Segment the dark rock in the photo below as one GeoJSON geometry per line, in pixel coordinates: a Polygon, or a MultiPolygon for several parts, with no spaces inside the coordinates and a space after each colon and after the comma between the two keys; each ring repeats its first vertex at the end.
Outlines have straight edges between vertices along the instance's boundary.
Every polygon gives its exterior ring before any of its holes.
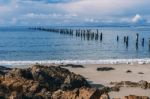
{"type": "Polygon", "coordinates": [[[116,70],[114,68],[110,67],[100,67],[96,69],[98,70],[96,71],[107,71],[116,70]]]}
{"type": "Polygon", "coordinates": [[[149,83],[146,81],[140,80],[142,81],[136,82],[127,81],[115,82],[111,82],[110,84],[115,86],[116,87],[125,87],[123,86],[130,87],[139,87],[143,89],[150,89],[150,83],[149,83]]]}
{"type": "Polygon", "coordinates": [[[146,81],[141,80],[139,83],[141,88],[146,89],[148,88],[148,82],[146,81]]]}
{"type": "Polygon", "coordinates": [[[84,68],[84,66],[82,65],[77,65],[71,64],[68,64],[64,65],[58,65],[61,67],[66,67],[79,68],[84,68]]]}
{"type": "Polygon", "coordinates": [[[77,88],[85,87],[90,89],[90,86],[84,77],[80,75],[75,74],[64,68],[57,67],[53,66],[45,66],[35,65],[30,68],[25,69],[21,69],[17,68],[7,71],[9,72],[4,75],[1,75],[0,78],[0,97],[3,98],[3,97],[7,98],[22,99],[50,99],[52,93],[60,89],[66,91],[71,91],[77,88]]]}
{"type": "Polygon", "coordinates": [[[142,72],[138,72],[138,74],[145,74],[142,72]]]}
{"type": "Polygon", "coordinates": [[[31,73],[30,70],[31,69],[19,69],[16,68],[12,69],[12,70],[8,72],[7,76],[15,77],[28,79],[32,79],[33,78],[31,73]]]}
{"type": "Polygon", "coordinates": [[[69,90],[67,89],[71,90],[71,85],[69,84],[62,84],[61,87],[62,90],[69,90]]]}
{"type": "Polygon", "coordinates": [[[98,89],[92,88],[84,88],[84,87],[79,89],[75,89],[72,91],[65,91],[59,90],[54,92],[52,96],[52,99],[100,99],[100,96],[104,93],[100,93],[102,92],[98,89]]]}
{"type": "Polygon", "coordinates": [[[12,69],[7,67],[1,66],[0,67],[0,75],[5,75],[7,73],[12,69]]]}
{"type": "Polygon", "coordinates": [[[131,70],[127,70],[126,73],[132,73],[132,71],[131,70]]]}
{"type": "Polygon", "coordinates": [[[123,86],[132,87],[139,87],[139,83],[135,82],[127,81],[122,81],[120,82],[111,82],[110,84],[120,87],[125,87],[123,86]]]}
{"type": "Polygon", "coordinates": [[[118,92],[120,91],[120,87],[116,86],[110,88],[112,92],[113,91],[118,92]]]}
{"type": "Polygon", "coordinates": [[[128,95],[130,96],[125,96],[124,99],[149,99],[149,97],[145,96],[140,96],[132,95],[128,95]]]}

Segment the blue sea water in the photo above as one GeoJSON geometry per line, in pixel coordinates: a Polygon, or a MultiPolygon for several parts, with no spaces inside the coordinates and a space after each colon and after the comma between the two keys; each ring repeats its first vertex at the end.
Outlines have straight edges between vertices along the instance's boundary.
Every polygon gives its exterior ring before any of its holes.
{"type": "Polygon", "coordinates": [[[64,28],[81,29],[92,29],[94,33],[95,29],[99,29],[99,33],[103,32],[103,38],[102,42],[99,40],[84,40],[83,38],[74,36],[66,35],[64,35],[57,33],[42,31],[28,29],[27,27],[0,27],[0,61],[42,61],[47,60],[51,61],[56,60],[88,60],[119,59],[133,59],[150,58],[149,44],[150,32],[150,27],[66,27],[64,28]],[[124,36],[129,36],[129,44],[127,48],[125,44],[124,45],[123,38],[124,36]],[[136,47],[136,33],[139,33],[139,39],[138,50],[136,47]],[[145,40],[144,45],[143,47],[141,43],[143,37],[145,40]],[[119,41],[116,40],[117,34],[119,37],[119,41]]]}

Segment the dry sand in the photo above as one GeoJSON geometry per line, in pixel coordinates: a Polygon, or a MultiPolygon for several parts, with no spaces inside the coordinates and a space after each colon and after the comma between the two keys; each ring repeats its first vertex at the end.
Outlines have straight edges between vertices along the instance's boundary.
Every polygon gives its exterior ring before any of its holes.
{"type": "MultiPolygon", "coordinates": [[[[150,64],[138,65],[140,64],[131,64],[133,65],[127,64],[120,64],[114,65],[108,64],[110,65],[103,65],[97,64],[95,65],[85,65],[84,64],[85,68],[75,68],[67,67],[69,70],[78,74],[82,75],[87,78],[88,81],[95,86],[99,87],[101,84],[105,86],[110,86],[110,82],[129,81],[138,82],[142,80],[144,80],[150,82],[150,64]],[[95,70],[99,67],[112,67],[116,70],[106,71],[99,71],[95,70]],[[126,73],[127,70],[131,70],[133,72],[131,73],[126,73]],[[145,74],[138,74],[139,72],[143,72],[145,74]]],[[[149,89],[145,90],[140,88],[130,88],[124,87],[118,92],[111,92],[109,93],[110,97],[114,97],[121,98],[125,96],[126,95],[132,95],[149,96],[150,98],[150,91],[149,89]]]]}

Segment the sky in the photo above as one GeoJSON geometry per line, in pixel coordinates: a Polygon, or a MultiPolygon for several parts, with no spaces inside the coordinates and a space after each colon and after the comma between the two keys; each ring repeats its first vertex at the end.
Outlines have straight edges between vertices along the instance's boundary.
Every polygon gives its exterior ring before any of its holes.
{"type": "Polygon", "coordinates": [[[44,25],[58,25],[56,26],[63,25],[72,25],[70,26],[77,25],[102,25],[113,24],[117,25],[117,24],[121,25],[125,24],[136,25],[145,25],[150,24],[150,10],[149,3],[150,5],[150,0],[0,0],[0,26],[10,26],[8,25],[15,26],[19,26],[44,25]]]}

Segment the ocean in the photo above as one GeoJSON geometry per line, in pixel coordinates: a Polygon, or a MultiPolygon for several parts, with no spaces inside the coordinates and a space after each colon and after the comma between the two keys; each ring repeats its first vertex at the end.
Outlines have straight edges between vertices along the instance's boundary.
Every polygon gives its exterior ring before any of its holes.
{"type": "MultiPolygon", "coordinates": [[[[96,32],[97,28],[98,30],[98,34],[103,33],[103,37],[102,41],[93,39],[86,40],[88,39],[82,37],[78,37],[74,34],[73,36],[61,34],[53,32],[34,30],[27,27],[0,27],[0,65],[10,65],[15,64],[13,65],[40,63],[108,63],[119,62],[144,61],[148,61],[149,63],[150,53],[149,45],[150,31],[150,27],[146,27],[142,26],[144,27],[60,27],[62,28],[73,29],[75,34],[75,30],[78,29],[82,30],[91,29],[92,32],[96,32]],[[128,47],[124,42],[124,36],[128,36],[129,40],[128,41],[128,47]],[[136,44],[136,33],[140,34],[139,35],[138,46],[136,44]],[[144,37],[144,45],[142,44],[142,40],[144,37]],[[119,38],[118,42],[117,40],[117,35],[119,38]]],[[[53,27],[56,28],[61,28],[59,27],[53,27]]],[[[46,27],[49,28],[51,27],[46,27]]]]}

